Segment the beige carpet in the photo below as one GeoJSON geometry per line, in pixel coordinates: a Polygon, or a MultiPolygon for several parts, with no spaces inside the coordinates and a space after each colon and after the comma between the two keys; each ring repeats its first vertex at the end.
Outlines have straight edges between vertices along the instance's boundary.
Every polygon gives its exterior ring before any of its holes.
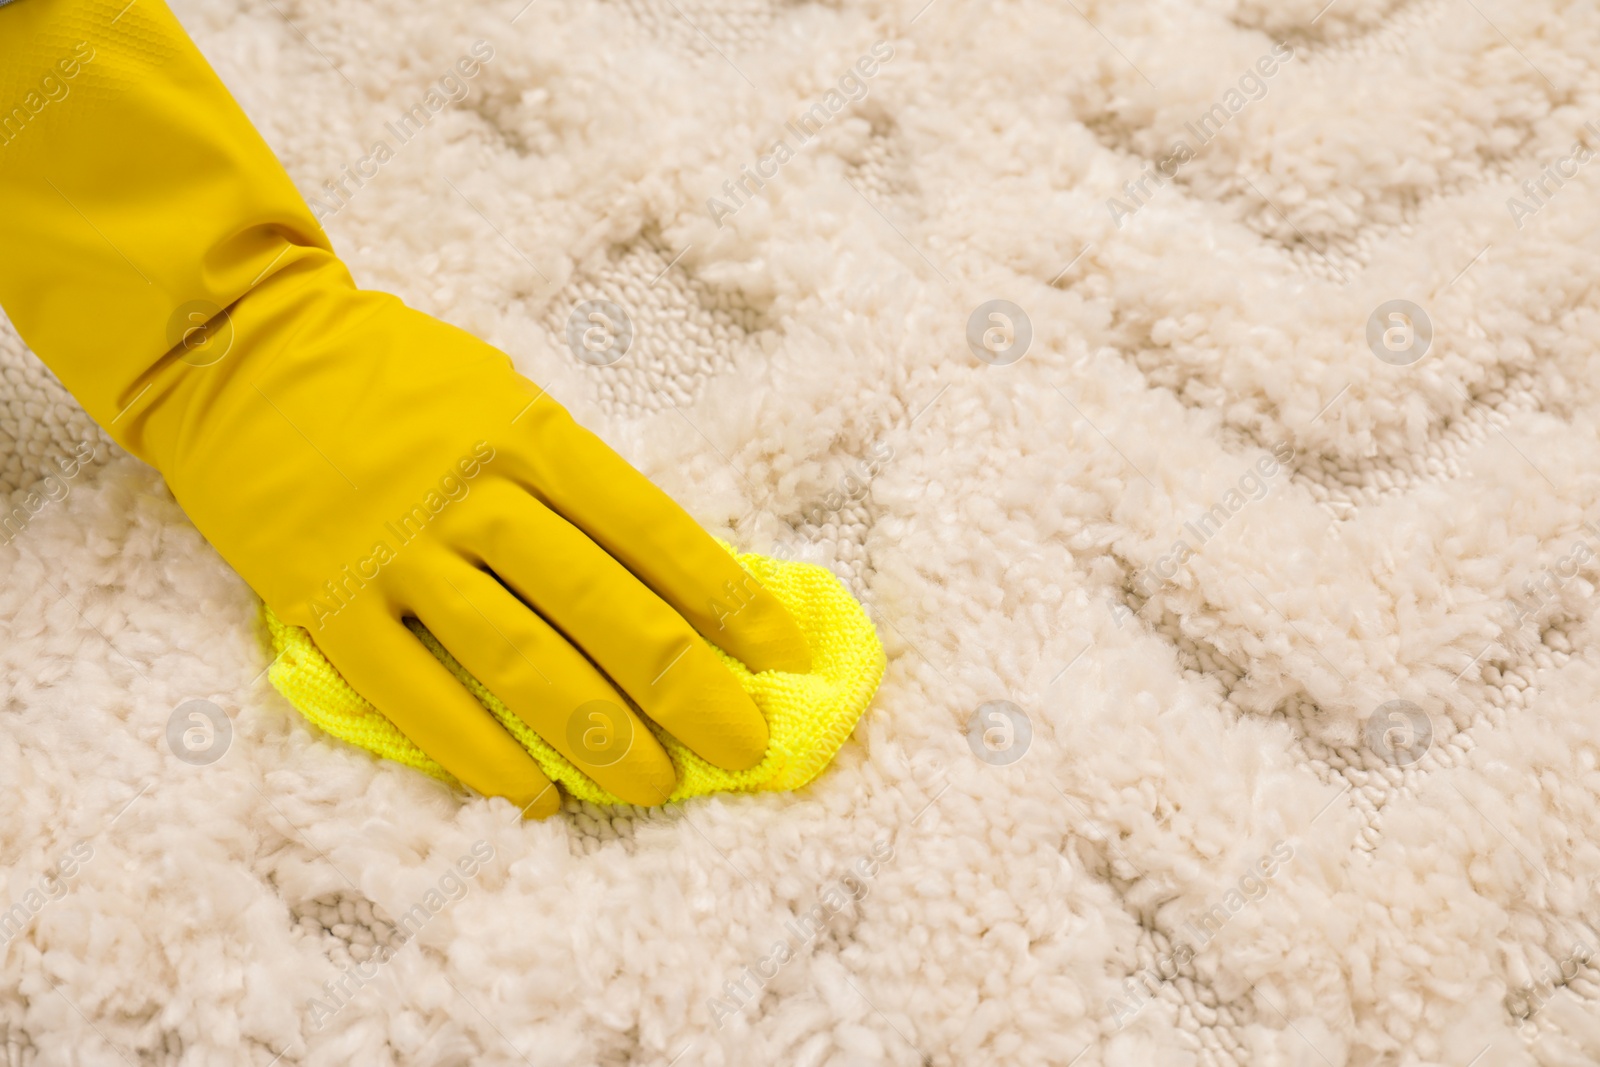
{"type": "Polygon", "coordinates": [[[827,563],[868,603],[891,655],[881,694],[833,768],[799,795],[707,799],[659,812],[578,807],[538,825],[317,735],[267,686],[254,597],[189,526],[155,474],[113,448],[6,328],[0,335],[0,482],[13,516],[0,539],[1,826],[0,1063],[854,1065],[1586,1064],[1600,1060],[1600,634],[1600,358],[1600,11],[1556,0],[782,3],[766,0],[191,1],[177,12],[283,160],[360,279],[489,338],[716,530],[745,547],[827,563]]]}

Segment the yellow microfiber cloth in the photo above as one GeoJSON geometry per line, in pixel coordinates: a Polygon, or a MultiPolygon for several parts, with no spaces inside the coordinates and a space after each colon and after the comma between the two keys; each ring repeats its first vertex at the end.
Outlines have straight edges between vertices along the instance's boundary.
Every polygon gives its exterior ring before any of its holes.
{"type": "MultiPolygon", "coordinates": [[[[756,674],[718,648],[716,652],[768,720],[770,742],[764,761],[747,771],[729,772],[706,762],[646,718],[677,771],[677,785],[670,797],[674,801],[719,791],[748,792],[793,790],[812,780],[837,752],[872,698],[885,668],[885,653],[864,610],[831,572],[820,566],[734,552],[740,563],[785,606],[805,635],[812,655],[812,671],[802,674],[768,671],[756,674]]],[[[350,687],[322,654],[306,630],[283,622],[263,604],[262,610],[277,658],[269,673],[272,684],[311,722],[340,739],[453,784],[455,779],[350,687]]],[[[541,738],[470,674],[418,622],[407,620],[416,635],[526,749],[551,780],[579,799],[605,805],[624,804],[603,789],[541,738]]]]}

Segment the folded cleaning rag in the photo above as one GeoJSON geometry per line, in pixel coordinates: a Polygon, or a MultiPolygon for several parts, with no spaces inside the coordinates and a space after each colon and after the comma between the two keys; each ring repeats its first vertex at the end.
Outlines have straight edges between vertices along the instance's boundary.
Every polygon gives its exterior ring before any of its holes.
{"type": "MultiPolygon", "coordinates": [[[[734,773],[709,764],[645,717],[678,772],[671,801],[720,791],[749,792],[793,790],[811,781],[834,756],[871,700],[885,668],[885,654],[867,614],[831,572],[817,565],[778,560],[751,553],[734,553],[739,562],[788,609],[806,638],[812,655],[812,669],[803,675],[772,670],[753,674],[740,662],[711,646],[767,719],[770,737],[766,758],[751,769],[734,773]]],[[[348,685],[318,649],[307,630],[284,623],[263,604],[263,613],[277,658],[268,675],[273,684],[306,718],[335,737],[454,785],[455,779],[348,685]]],[[[542,739],[470,674],[416,620],[407,620],[411,629],[535,759],[547,776],[576,798],[602,805],[622,804],[542,739]]]]}

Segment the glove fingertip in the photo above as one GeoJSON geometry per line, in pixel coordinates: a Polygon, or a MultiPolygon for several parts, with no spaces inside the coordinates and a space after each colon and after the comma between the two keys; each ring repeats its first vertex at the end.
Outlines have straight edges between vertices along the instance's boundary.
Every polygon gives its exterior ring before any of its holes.
{"type": "Polygon", "coordinates": [[[529,787],[506,795],[508,799],[521,810],[521,815],[524,820],[542,820],[559,812],[561,808],[561,799],[557,786],[546,780],[542,785],[529,787]]]}

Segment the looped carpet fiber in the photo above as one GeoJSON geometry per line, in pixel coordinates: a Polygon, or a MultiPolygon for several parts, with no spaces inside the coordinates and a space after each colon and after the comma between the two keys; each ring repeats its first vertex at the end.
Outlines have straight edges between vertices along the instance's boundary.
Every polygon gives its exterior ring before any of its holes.
{"type": "MultiPolygon", "coordinates": [[[[357,278],[486,338],[730,544],[827,568],[861,600],[886,648],[879,693],[825,772],[794,792],[718,793],[648,810],[571,799],[539,824],[314,730],[267,681],[257,599],[200,539],[155,476],[104,441],[7,328],[0,328],[0,494],[24,512],[0,538],[0,871],[0,1064],[506,1065],[908,1067],[1543,1067],[1600,1063],[1600,476],[1600,10],[1578,0],[933,0],[461,0],[182,0],[175,9],[308,198],[357,278]]],[[[39,86],[1,70],[0,119],[39,86]]]]}

